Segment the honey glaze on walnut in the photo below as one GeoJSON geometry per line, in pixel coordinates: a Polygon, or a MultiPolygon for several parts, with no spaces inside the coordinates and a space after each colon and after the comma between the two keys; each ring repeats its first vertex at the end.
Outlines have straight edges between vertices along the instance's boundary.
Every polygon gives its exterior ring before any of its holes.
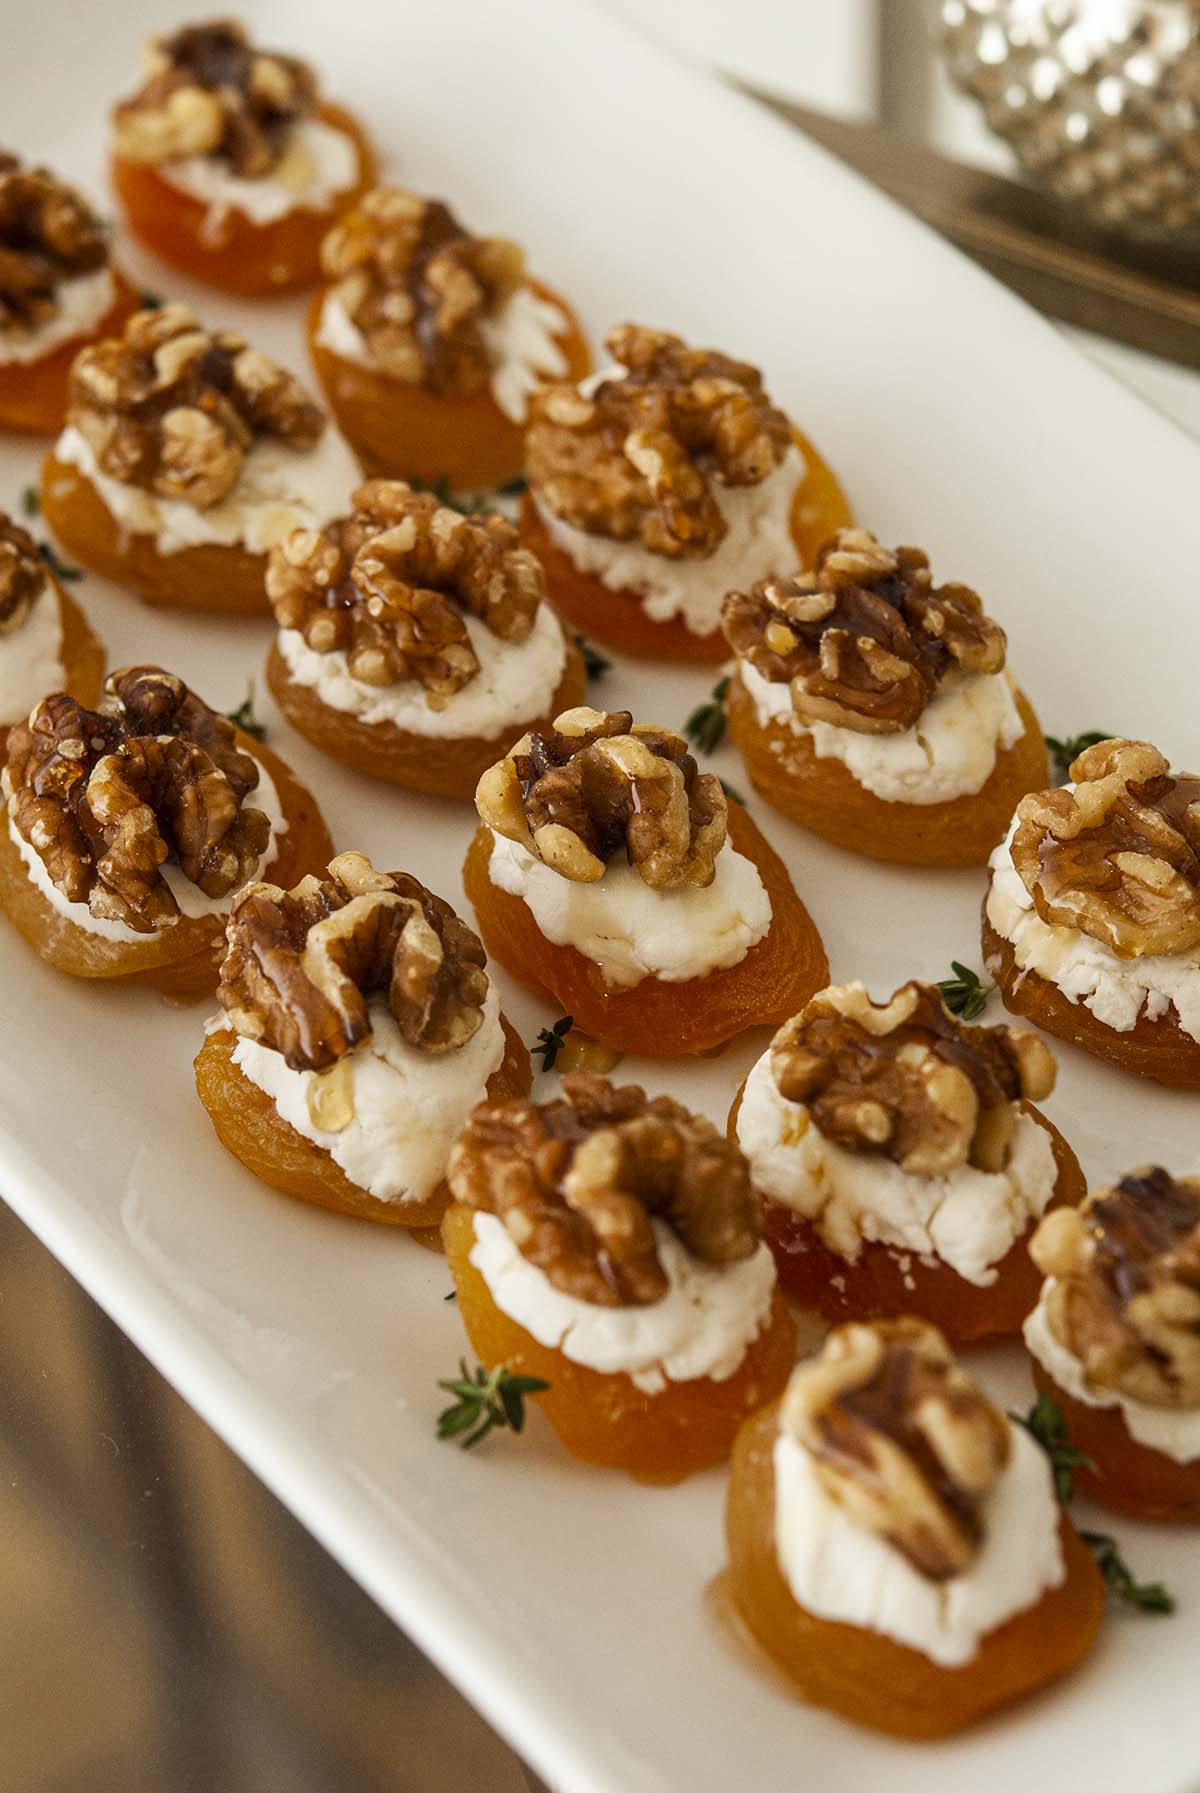
{"type": "Polygon", "coordinates": [[[92,915],[146,934],[177,921],[182,910],[162,871],[169,862],[208,899],[220,899],[243,884],[259,864],[272,838],[269,816],[247,802],[261,778],[255,759],[238,749],[233,724],[203,703],[180,679],[158,667],[142,665],[116,670],[107,678],[100,711],[90,711],[64,692],[47,697],[9,735],[7,763],[0,779],[12,830],[39,859],[52,886],[67,902],[86,903],[92,915]]]}

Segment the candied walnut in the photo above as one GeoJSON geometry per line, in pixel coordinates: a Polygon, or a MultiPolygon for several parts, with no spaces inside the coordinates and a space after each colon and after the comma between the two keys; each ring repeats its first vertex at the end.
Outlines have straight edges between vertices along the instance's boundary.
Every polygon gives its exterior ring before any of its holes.
{"type": "Polygon", "coordinates": [[[311,449],[321,437],[326,418],[297,380],[231,330],[206,331],[186,306],[176,303],[132,315],[121,338],[109,338],[83,350],[72,365],[67,421],[81,430],[94,451],[100,469],[108,476],[167,498],[183,500],[202,510],[222,502],[238,484],[248,452],[259,438],[274,438],[299,453],[311,449]]]}
{"type": "Polygon", "coordinates": [[[1122,1177],[1114,1188],[1092,1192],[1080,1208],[1057,1209],[1043,1219],[1029,1246],[1037,1267],[1053,1280],[1045,1295],[1046,1320],[1056,1339],[1082,1363],[1089,1382],[1159,1409],[1200,1407],[1200,1178],[1175,1179],[1162,1167],[1146,1167],[1122,1177]]]}
{"type": "Polygon", "coordinates": [[[145,81],[135,94],[118,104],[113,113],[116,150],[121,157],[137,163],[157,164],[193,155],[219,157],[239,176],[257,178],[275,171],[288,151],[292,128],[312,111],[317,99],[317,82],[310,66],[294,57],[254,48],[239,21],[223,18],[150,39],[143,51],[145,81]]]}
{"type": "Polygon", "coordinates": [[[289,892],[267,883],[250,884],[237,898],[228,921],[228,950],[221,969],[218,995],[236,1030],[280,1052],[292,1069],[327,1070],[372,1032],[367,998],[380,991],[406,1042],[430,1055],[452,1052],[469,1041],[481,1026],[488,982],[482,945],[449,905],[407,873],[378,873],[364,854],[350,852],[333,859],[324,878],[307,876],[289,892]]]}
{"type": "Polygon", "coordinates": [[[45,566],[31,535],[5,513],[0,511],[0,637],[19,628],[47,584],[45,566]]]}
{"type": "Polygon", "coordinates": [[[104,225],[82,195],[42,167],[23,167],[16,156],[0,151],[0,331],[32,330],[57,314],[60,282],[100,269],[108,258],[108,238],[104,225]]]}
{"type": "Polygon", "coordinates": [[[941,1333],[927,1322],[906,1318],[838,1326],[828,1336],[820,1354],[794,1370],[780,1410],[780,1426],[808,1451],[823,1489],[856,1523],[888,1540],[927,1578],[941,1582],[969,1570],[983,1539],[982,1501],[1010,1459],[1011,1439],[1008,1421],[957,1364],[941,1333]]]}
{"type": "Polygon", "coordinates": [[[913,547],[884,548],[868,531],[843,529],[820,549],[813,571],[757,582],[748,593],[730,592],[723,602],[723,629],[733,651],[772,683],[789,683],[795,715],[804,723],[826,722],[861,733],[896,733],[913,727],[949,671],[993,675],[1005,666],[1005,634],[984,612],[978,594],[958,583],[934,587],[927,556],[913,547]]]}
{"type": "Polygon", "coordinates": [[[711,884],[727,830],[727,801],[716,775],[700,773],[684,739],[668,730],[634,724],[629,711],[601,712],[581,706],[558,715],[551,735],[527,734],[480,780],[475,799],[481,819],[498,833],[517,842],[565,878],[579,882],[599,881],[613,856],[622,851],[649,887],[663,891],[711,884]]]}
{"type": "Polygon", "coordinates": [[[1070,769],[1075,788],[1033,793],[1020,800],[1011,848],[1013,862],[1041,918],[1048,923],[1077,929],[1102,943],[1120,958],[1188,953],[1200,945],[1200,778],[1171,774],[1167,759],[1147,742],[1117,739],[1097,743],[1075,759],[1070,769]]]}
{"type": "Polygon", "coordinates": [[[154,666],[135,666],[109,674],[100,711],[90,711],[64,692],[47,697],[9,735],[8,758],[0,783],[13,825],[39,856],[53,885],[71,902],[86,902],[93,915],[148,933],[177,920],[181,911],[162,870],[169,860],[207,897],[223,897],[250,877],[271,840],[267,816],[244,802],[260,778],[255,760],[238,749],[232,725],[197,698],[180,679],[154,666]]]}
{"type": "Polygon", "coordinates": [[[539,499],[555,514],[577,528],[618,540],[638,540],[648,550],[669,558],[704,558],[712,554],[728,530],[713,487],[758,485],[779,467],[792,443],[788,417],[770,403],[757,368],[710,350],[691,349],[675,335],[626,323],[611,331],[605,344],[624,373],[604,380],[585,398],[572,384],[547,384],[532,396],[526,447],[527,474],[539,499]]]}
{"type": "Polygon", "coordinates": [[[968,1163],[987,1172],[1004,1170],[1018,1118],[1017,1101],[1042,1099],[1053,1089],[1057,1067],[1039,1036],[1018,1026],[965,1026],[950,1015],[936,986],[911,981],[900,987],[886,1004],[874,1005],[862,983],[829,986],[776,1034],[771,1050],[771,1072],[784,1099],[804,1104],[822,1134],[850,1152],[887,1156],[909,1175],[944,1175],[968,1163]]]}
{"type": "Polygon", "coordinates": [[[493,362],[481,324],[495,315],[526,278],[523,251],[511,240],[472,237],[443,202],[427,200],[395,186],[380,186],[367,193],[327,234],[321,249],[322,269],[332,284],[331,291],[362,335],[380,369],[394,379],[423,385],[436,394],[464,397],[482,388],[490,376],[493,362]]]}
{"type": "Polygon", "coordinates": [[[520,546],[516,530],[501,517],[485,514],[463,515],[399,481],[372,480],[353,493],[353,513],[318,530],[296,530],[272,550],[265,582],[280,627],[299,630],[310,648],[319,653],[344,652],[350,675],[374,687],[415,679],[427,689],[429,706],[437,708],[477,676],[480,665],[464,619],[475,616],[499,639],[516,643],[528,637],[546,589],[537,557],[520,546]]]}
{"type": "Polygon", "coordinates": [[[710,1123],[666,1096],[649,1099],[639,1086],[617,1087],[601,1076],[579,1073],[562,1076],[563,1098],[541,1107],[527,1101],[477,1106],[452,1152],[446,1176],[456,1200],[500,1218],[524,1257],[543,1271],[554,1287],[575,1298],[605,1307],[649,1305],[663,1298],[670,1286],[659,1256],[653,1220],[669,1225],[692,1256],[709,1265],[729,1264],[749,1257],[758,1245],[760,1216],[743,1154],[710,1123]]]}

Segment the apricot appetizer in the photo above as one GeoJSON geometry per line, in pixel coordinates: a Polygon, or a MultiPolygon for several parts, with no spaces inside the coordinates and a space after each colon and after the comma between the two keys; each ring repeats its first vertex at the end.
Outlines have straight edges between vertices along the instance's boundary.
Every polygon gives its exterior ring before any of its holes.
{"type": "Polygon", "coordinates": [[[830,1333],[819,1355],[795,1368],[783,1399],[746,1422],[735,1444],[727,1505],[730,1592],[743,1624],[806,1698],[868,1726],[905,1736],[928,1739],[961,1730],[986,1712],[1043,1685],[1073,1667],[1092,1646],[1106,1596],[1096,1564],[1058,1506],[1049,1462],[1036,1441],[1002,1414],[957,1364],[939,1331],[922,1320],[900,1319],[841,1325],[830,1333]]]}
{"type": "Polygon", "coordinates": [[[568,1450],[584,1460],[651,1479],[674,1481],[726,1457],[741,1419],[782,1390],[794,1359],[795,1331],[778,1290],[771,1254],[760,1241],[758,1208],[740,1152],[707,1121],[672,1101],[588,1073],[562,1077],[563,1098],[540,1107],[526,1101],[484,1105],[475,1111],[451,1154],[448,1178],[454,1200],[443,1221],[443,1237],[467,1334],[482,1363],[550,1384],[539,1402],[568,1450]]]}
{"type": "Polygon", "coordinates": [[[448,1201],[444,1172],[450,1147],[473,1107],[486,1097],[500,1102],[529,1093],[530,1058],[505,1019],[478,939],[449,906],[408,873],[378,873],[365,855],[349,851],[289,890],[267,883],[250,884],[233,903],[217,996],[225,1014],[210,1026],[194,1065],[198,1092],[221,1142],[263,1181],[289,1195],[346,1214],[411,1229],[435,1227],[448,1201]]]}
{"type": "Polygon", "coordinates": [[[1116,738],[1091,746],[1071,763],[1072,786],[1023,797],[1005,840],[994,850],[983,920],[983,956],[1007,1006],[1049,1032],[1118,1067],[1172,1087],[1200,1088],[1200,777],[1171,773],[1168,760],[1149,743],[1116,738]]]}
{"type": "Polygon", "coordinates": [[[1200,1178],[1177,1179],[1161,1167],[1148,1167],[1123,1176],[1114,1188],[1092,1191],[1080,1209],[1048,1214],[1033,1238],[1030,1251],[1046,1278],[1041,1297],[1023,1329],[1038,1386],[1060,1405],[1070,1443],[1085,1459],[1074,1475],[1078,1486],[1100,1502],[1145,1518],[1200,1521],[1200,1178]]]}
{"type": "Polygon", "coordinates": [[[1033,1230],[1050,1203],[1080,1202],[1086,1190],[1076,1157],[1056,1129],[1032,1104],[1051,1093],[1055,1063],[1039,1037],[1024,1028],[962,1025],[948,1013],[937,987],[913,981],[876,1006],[861,983],[829,986],[781,1029],[744,1084],[730,1119],[764,1204],[764,1234],[775,1252],[783,1287],[800,1303],[831,1319],[913,1314],[934,1322],[955,1343],[1016,1332],[1036,1301],[1040,1278],[1026,1250],[1033,1230]]]}
{"type": "Polygon", "coordinates": [[[374,188],[334,226],[322,245],[321,262],[329,286],[311,302],[309,344],[320,382],[339,425],[369,471],[466,492],[498,485],[519,473],[523,459],[523,430],[531,394],[545,378],[580,379],[591,362],[578,322],[563,300],[527,274],[522,249],[509,240],[471,236],[443,202],[424,199],[396,186],[374,188]]]}
{"type": "Polygon", "coordinates": [[[468,801],[502,746],[523,730],[549,731],[557,712],[582,702],[587,690],[583,661],[546,602],[543,570],[509,523],[494,515],[463,515],[399,481],[374,480],[353,493],[353,511],[319,530],[299,529],[271,550],[266,585],[280,628],[268,662],[268,682],[285,716],[314,744],[348,765],[417,790],[468,801]]]}
{"type": "Polygon", "coordinates": [[[48,691],[66,690],[84,706],[94,705],[99,697],[105,655],[83,614],[49,570],[29,533],[0,511],[0,758],[2,762],[9,728],[26,717],[34,704],[48,691]]]}
{"type": "Polygon", "coordinates": [[[826,982],[828,966],[820,936],[783,866],[742,806],[730,808],[717,777],[700,773],[682,738],[667,730],[633,724],[629,711],[600,712],[584,707],[562,712],[545,734],[527,734],[481,778],[475,800],[482,823],[468,852],[463,879],[490,956],[523,983],[555,1001],[583,1032],[617,1050],[659,1057],[711,1051],[750,1026],[780,1022],[826,982]]]}
{"type": "Polygon", "coordinates": [[[74,557],[156,605],[251,613],[269,609],[264,586],[268,548],[296,527],[315,529],[340,513],[361,475],[353,455],[297,380],[231,331],[204,329],[184,305],[136,312],[122,335],[81,352],[72,369],[67,424],[42,469],[41,506],[50,528],[74,557]]]}
{"type": "Polygon", "coordinates": [[[51,435],[62,427],[66,410],[68,378],[73,357],[86,343],[115,333],[139,304],[135,290],[111,261],[108,230],[82,195],[45,168],[24,166],[15,155],[0,152],[0,428],[51,435]]]}
{"type": "Polygon", "coordinates": [[[756,790],[783,813],[838,845],[880,859],[920,865],[981,865],[1003,833],[1018,798],[1047,780],[1046,749],[1037,719],[1006,669],[1006,636],[967,586],[933,584],[927,556],[915,548],[886,549],[867,531],[845,529],[821,546],[812,571],[731,591],[723,605],[724,634],[737,659],[727,701],[730,728],[756,790]]]}
{"type": "Polygon", "coordinates": [[[371,183],[375,163],[361,128],[347,112],[320,99],[316,75],[306,62],[254,46],[237,20],[225,19],[189,26],[149,40],[143,50],[143,86],[113,109],[112,179],[131,230],[152,252],[189,275],[232,293],[262,295],[306,288],[318,281],[320,242],[337,214],[371,183]]]}
{"type": "Polygon", "coordinates": [[[627,323],[611,331],[605,344],[616,362],[582,384],[546,384],[531,396],[525,455],[529,486],[522,513],[522,535],[546,566],[551,599],[572,626],[627,653],[655,658],[720,662],[728,652],[721,630],[721,600],[732,587],[812,562],[820,542],[852,518],[837,480],[813,447],[768,397],[758,369],[713,350],[689,349],[678,336],[627,323]]]}
{"type": "Polygon", "coordinates": [[[9,734],[7,761],[0,779],[8,821],[0,837],[0,902],[25,941],[52,967],[80,977],[150,984],[174,998],[195,999],[215,989],[232,893],[262,869],[292,880],[330,857],[331,843],[313,799],[276,755],[213,711],[178,678],[156,666],[142,665],[115,670],[107,679],[100,708],[95,712],[64,691],[44,698],[9,734]]]}

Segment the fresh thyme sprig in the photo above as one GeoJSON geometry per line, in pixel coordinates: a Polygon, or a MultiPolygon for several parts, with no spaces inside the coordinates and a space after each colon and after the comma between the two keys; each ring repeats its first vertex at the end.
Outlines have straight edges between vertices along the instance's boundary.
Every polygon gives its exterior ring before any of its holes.
{"type": "Polygon", "coordinates": [[[684,724],[684,734],[703,754],[711,754],[719,745],[725,735],[727,721],[725,707],[725,700],[730,682],[729,676],[724,676],[713,687],[709,700],[699,706],[689,715],[684,724]]]}
{"type": "Polygon", "coordinates": [[[1011,1418],[1027,1430],[1048,1456],[1053,1474],[1057,1498],[1061,1504],[1068,1504],[1074,1496],[1076,1470],[1094,1468],[1091,1458],[1070,1443],[1065,1419],[1060,1406],[1047,1392],[1041,1391],[1027,1414],[1010,1413],[1011,1418]]]}
{"type": "MultiPolygon", "coordinates": [[[[1092,1460],[1070,1442],[1065,1418],[1060,1404],[1042,1390],[1026,1416],[1010,1411],[1010,1418],[1025,1428],[1046,1453],[1050,1461],[1057,1497],[1061,1505],[1066,1505],[1074,1498],[1076,1471],[1094,1469],[1092,1460]]],[[[1169,1614],[1175,1611],[1175,1601],[1162,1582],[1139,1582],[1123,1558],[1118,1541],[1109,1534],[1080,1529],[1078,1536],[1094,1553],[1098,1567],[1110,1593],[1122,1603],[1154,1614],[1169,1614]]]]}
{"type": "Polygon", "coordinates": [[[525,1398],[548,1390],[549,1383],[537,1377],[512,1375],[503,1363],[489,1372],[480,1364],[471,1372],[465,1360],[460,1360],[460,1378],[438,1380],[438,1387],[455,1397],[453,1404],[442,1411],[437,1420],[437,1437],[441,1440],[455,1440],[466,1450],[477,1444],[493,1429],[507,1427],[519,1434],[525,1425],[525,1398]]]}
{"type": "Polygon", "coordinates": [[[22,490],[22,512],[27,517],[37,517],[40,513],[40,496],[37,488],[32,484],[27,484],[22,490]]]}
{"type": "Polygon", "coordinates": [[[1113,737],[1107,731],[1089,731],[1076,736],[1061,739],[1050,735],[1044,737],[1051,759],[1056,782],[1063,783],[1069,779],[1071,763],[1088,748],[1113,737]]]}
{"type": "Polygon", "coordinates": [[[77,582],[84,578],[84,569],[63,561],[49,542],[42,541],[37,544],[39,552],[44,562],[51,572],[59,579],[66,582],[77,582]]]}
{"type": "Polygon", "coordinates": [[[724,793],[729,800],[744,808],[746,804],[746,798],[737,788],[722,778],[719,782],[724,793]]]}
{"type": "Polygon", "coordinates": [[[1142,1611],[1158,1614],[1169,1614],[1175,1611],[1176,1601],[1162,1582],[1139,1582],[1122,1557],[1118,1542],[1112,1535],[1081,1529],[1078,1536],[1092,1550],[1108,1590],[1122,1603],[1133,1606],[1142,1611]]]}
{"type": "Polygon", "coordinates": [[[527,491],[528,483],[525,473],[519,473],[502,482],[493,489],[498,496],[509,498],[520,497],[527,491]]]}
{"type": "Polygon", "coordinates": [[[573,635],[574,642],[583,660],[585,671],[589,681],[598,680],[611,669],[611,662],[580,632],[573,635]]]}
{"type": "Polygon", "coordinates": [[[257,720],[254,712],[255,688],[253,679],[248,681],[246,695],[242,704],[234,711],[227,713],[227,719],[236,727],[261,742],[266,740],[266,727],[257,720]]]}
{"type": "Polygon", "coordinates": [[[160,294],[150,289],[144,289],[139,294],[139,302],[142,309],[155,310],[162,308],[165,302],[160,294]]]}
{"type": "Polygon", "coordinates": [[[540,1057],[542,1071],[547,1072],[552,1069],[574,1024],[572,1016],[564,1015],[552,1027],[541,1029],[531,1050],[534,1057],[540,1057]]]}
{"type": "Polygon", "coordinates": [[[937,986],[949,1011],[957,1017],[969,1021],[974,1020],[982,1013],[990,996],[996,987],[992,984],[984,985],[978,973],[958,961],[951,960],[953,976],[938,982],[937,986]]]}

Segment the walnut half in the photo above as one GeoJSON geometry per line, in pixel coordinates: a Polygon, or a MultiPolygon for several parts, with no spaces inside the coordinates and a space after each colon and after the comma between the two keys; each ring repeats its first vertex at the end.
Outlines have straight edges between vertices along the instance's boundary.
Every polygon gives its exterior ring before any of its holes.
{"type": "Polygon", "coordinates": [[[16,156],[0,151],[0,331],[31,331],[57,314],[59,283],[102,268],[108,258],[108,235],[104,225],[83,196],[44,168],[23,166],[16,156]]]}
{"type": "Polygon", "coordinates": [[[819,1355],[795,1369],[781,1405],[780,1426],[808,1452],[823,1488],[854,1522],[890,1541],[927,1579],[944,1582],[970,1569],[985,1535],[981,1503],[1004,1469],[1011,1455],[1011,1431],[1003,1415],[956,1363],[941,1333],[927,1322],[907,1318],[839,1326],[829,1334],[819,1355]]]}
{"type": "Polygon", "coordinates": [[[318,530],[296,530],[270,551],[265,585],[280,627],[301,631],[308,646],[318,653],[343,652],[350,675],[366,684],[381,687],[412,679],[425,686],[430,707],[439,707],[477,676],[480,666],[464,618],[475,616],[500,640],[516,643],[529,636],[546,589],[540,561],[520,544],[515,528],[497,515],[464,515],[398,480],[369,480],[353,494],[353,513],[318,530]]]}
{"type": "Polygon", "coordinates": [[[64,692],[47,697],[9,735],[7,763],[0,780],[12,823],[41,859],[52,882],[69,901],[86,902],[93,914],[148,934],[177,920],[181,911],[161,870],[169,859],[208,897],[223,897],[251,876],[271,840],[267,816],[244,801],[260,780],[255,760],[237,748],[234,727],[190,692],[182,680],[155,666],[134,666],[109,674],[99,713],[90,711],[64,692]]]}
{"type": "Polygon", "coordinates": [[[827,987],[777,1033],[770,1049],[774,1082],[786,1100],[804,1104],[821,1133],[847,1151],[890,1157],[906,1174],[945,1175],[968,1163],[990,1173],[1005,1169],[1022,1098],[1039,1101],[1053,1089],[1057,1069],[1047,1047],[1033,1031],[1008,1025],[968,1026],[951,1017],[936,986],[911,981],[898,989],[886,1004],[874,1005],[862,983],[827,987]]]}
{"type": "Polygon", "coordinates": [[[1030,1253],[1039,1269],[1054,1280],[1045,1297],[1046,1320],[1056,1339],[1082,1363],[1089,1382],[1159,1409],[1200,1408],[1200,1178],[1175,1179],[1162,1167],[1146,1167],[1123,1176],[1114,1188],[1092,1192],[1079,1209],[1056,1209],[1044,1217],[1030,1243],[1030,1253]]]}
{"type": "Polygon", "coordinates": [[[25,620],[37,599],[46,588],[47,581],[45,565],[30,534],[5,513],[0,510],[0,637],[17,630],[25,620]]]}
{"type": "Polygon", "coordinates": [[[423,199],[405,189],[383,185],[365,194],[355,207],[344,214],[323,241],[320,261],[336,298],[364,338],[376,363],[392,378],[423,385],[436,394],[464,397],[483,388],[490,376],[492,363],[480,322],[494,315],[525,280],[524,253],[507,239],[472,237],[443,202],[423,199]]]}
{"type": "Polygon", "coordinates": [[[577,528],[618,540],[638,540],[648,550],[672,559],[711,556],[728,530],[713,488],[759,484],[779,467],[792,443],[788,418],[769,401],[758,369],[712,350],[690,349],[678,336],[627,323],[611,330],[605,344],[622,373],[604,380],[585,396],[571,383],[547,384],[531,397],[525,460],[531,488],[551,512],[577,528]]]}
{"type": "Polygon", "coordinates": [[[665,1096],[650,1100],[639,1086],[617,1087],[600,1076],[579,1073],[562,1077],[563,1098],[541,1107],[527,1101],[477,1106],[452,1151],[447,1176],[454,1197],[478,1211],[497,1215],[525,1258],[542,1270],[554,1287],[580,1300],[603,1306],[644,1306],[662,1299],[670,1286],[659,1258],[653,1220],[667,1222],[693,1257],[712,1265],[728,1264],[750,1257],[759,1242],[759,1213],[743,1154],[710,1123],[665,1096]]]}
{"type": "Polygon", "coordinates": [[[1115,738],[1097,743],[1078,756],[1069,770],[1075,787],[1031,794],[1020,800],[1011,858],[1043,921],[1085,932],[1121,958],[1188,953],[1200,945],[1200,777],[1172,774],[1165,756],[1147,742],[1115,738]]]}
{"type": "Polygon", "coordinates": [[[581,707],[559,714],[550,735],[526,734],[478,783],[475,802],[482,820],[499,834],[513,840],[564,877],[577,882],[598,882],[614,855],[623,852],[649,887],[664,891],[712,884],[716,858],[727,837],[727,803],[716,775],[700,773],[684,739],[668,730],[634,724],[629,711],[601,712],[581,707]]]}
{"type": "Polygon", "coordinates": [[[1005,666],[1006,637],[984,612],[978,595],[961,584],[934,586],[927,556],[915,547],[884,548],[870,532],[844,528],[820,549],[813,571],[757,582],[748,593],[730,592],[723,602],[723,628],[732,650],[771,683],[789,684],[795,715],[804,723],[826,722],[861,733],[894,733],[912,729],[948,671],[995,674],[1005,666]]]}
{"type": "Polygon", "coordinates": [[[300,453],[314,447],[325,428],[325,416],[294,377],[230,330],[205,330],[186,306],[176,303],[136,313],[128,320],[122,337],[106,339],[82,350],[72,365],[67,418],[88,440],[102,473],[170,499],[181,499],[202,510],[220,503],[237,485],[249,451],[259,438],[271,438],[300,453]]]}
{"type": "Polygon", "coordinates": [[[228,951],[221,967],[218,995],[236,1030],[281,1053],[291,1069],[327,1070],[371,1032],[368,997],[383,992],[405,1042],[430,1055],[452,1052],[472,1038],[482,1023],[488,981],[482,944],[450,906],[407,873],[378,873],[366,856],[350,851],[332,860],[324,877],[307,876],[289,892],[267,883],[250,884],[236,899],[227,924],[228,951]]]}

